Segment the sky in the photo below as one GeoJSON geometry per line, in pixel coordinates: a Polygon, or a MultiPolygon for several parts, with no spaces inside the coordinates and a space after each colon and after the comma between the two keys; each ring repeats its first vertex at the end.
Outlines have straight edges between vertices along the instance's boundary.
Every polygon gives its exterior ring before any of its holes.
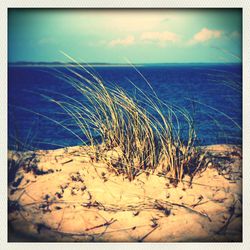
{"type": "Polygon", "coordinates": [[[35,62],[66,62],[70,60],[61,53],[61,50],[80,62],[97,63],[187,63],[241,62],[242,28],[241,9],[160,9],[148,10],[144,9],[136,10],[129,9],[125,10],[119,9],[107,10],[93,9],[9,9],[8,16],[8,62],[24,61],[35,62]]]}

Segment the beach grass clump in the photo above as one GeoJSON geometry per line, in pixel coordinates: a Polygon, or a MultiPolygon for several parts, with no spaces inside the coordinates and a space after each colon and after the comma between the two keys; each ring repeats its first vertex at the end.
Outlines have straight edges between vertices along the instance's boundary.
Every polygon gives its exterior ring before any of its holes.
{"type": "MultiPolygon", "coordinates": [[[[143,172],[150,173],[154,173],[157,168],[179,182],[185,174],[190,172],[190,163],[197,152],[194,146],[196,135],[192,118],[187,111],[179,107],[168,104],[160,100],[150,85],[152,93],[146,93],[132,83],[137,90],[138,96],[136,97],[127,92],[119,86],[112,84],[106,84],[101,78],[94,74],[87,68],[79,64],[77,72],[73,67],[67,67],[71,74],[60,73],[59,77],[71,85],[77,92],[81,94],[82,98],[76,98],[62,94],[64,100],[57,100],[47,97],[61,107],[70,117],[76,124],[82,135],[87,139],[90,150],[90,154],[95,155],[95,160],[105,160],[110,169],[119,174],[125,174],[130,181],[143,172]],[[84,70],[84,74],[80,73],[84,70]]],[[[85,145],[87,140],[83,140],[81,135],[77,134],[77,137],[81,139],[85,145]]]]}

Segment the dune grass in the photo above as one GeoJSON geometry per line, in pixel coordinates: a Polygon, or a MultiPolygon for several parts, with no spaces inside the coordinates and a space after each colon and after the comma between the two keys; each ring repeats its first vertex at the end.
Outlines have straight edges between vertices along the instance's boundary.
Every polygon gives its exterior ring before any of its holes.
{"type": "MultiPolygon", "coordinates": [[[[194,122],[191,115],[184,109],[167,103],[160,100],[149,83],[140,72],[136,69],[151,89],[151,93],[143,91],[131,82],[137,93],[136,97],[127,92],[119,86],[114,84],[107,84],[98,76],[91,71],[89,67],[84,67],[79,63],[76,71],[73,66],[67,68],[70,74],[59,72],[59,77],[70,85],[82,95],[82,99],[73,97],[59,93],[63,100],[54,99],[47,95],[42,96],[60,106],[65,113],[69,115],[83,135],[88,139],[90,151],[93,160],[97,161],[101,159],[106,162],[110,169],[119,174],[123,174],[131,181],[142,172],[153,173],[157,168],[177,182],[181,181],[185,174],[194,171],[193,167],[194,159],[198,160],[201,156],[194,144],[196,139],[196,135],[194,127],[194,122]]],[[[79,139],[82,136],[77,135],[79,139]]],[[[77,63],[74,59],[70,59],[77,63]]]]}
{"type": "MultiPolygon", "coordinates": [[[[169,103],[165,100],[160,100],[151,85],[138,69],[131,65],[149,87],[150,91],[144,91],[130,81],[131,86],[136,92],[136,96],[126,91],[118,85],[105,82],[97,73],[93,73],[91,66],[84,67],[69,56],[64,54],[69,59],[73,61],[75,65],[69,65],[67,73],[55,69],[59,78],[80,93],[77,98],[63,93],[44,90],[41,96],[61,107],[63,114],[69,115],[68,119],[59,121],[38,112],[21,107],[21,109],[39,116],[55,123],[78,138],[82,144],[88,146],[91,160],[105,162],[109,169],[118,174],[123,174],[131,181],[138,175],[142,173],[150,174],[157,170],[171,179],[176,183],[181,182],[186,173],[192,177],[206,165],[206,153],[196,146],[197,139],[193,116],[185,109],[169,103]],[[52,98],[50,94],[55,94],[61,98],[52,98]],[[72,129],[72,125],[77,127],[78,131],[72,129]]],[[[18,140],[18,131],[14,131],[15,135],[8,135],[16,140],[15,151],[26,151],[33,140],[33,133],[29,132],[25,141],[18,140]]],[[[231,122],[233,126],[241,130],[241,126],[232,118],[223,112],[202,102],[186,98],[190,102],[203,106],[223,116],[231,122]]],[[[236,93],[241,93],[241,82],[227,79],[220,78],[221,83],[235,90],[236,93]]],[[[204,113],[223,131],[223,125],[218,122],[215,117],[208,112],[204,113]]],[[[17,165],[10,161],[9,170],[17,171],[17,165]]]]}
{"type": "MultiPolygon", "coordinates": [[[[74,61],[74,65],[67,67],[68,72],[62,71],[55,69],[58,77],[79,93],[73,96],[59,92],[45,90],[39,93],[39,95],[61,107],[63,113],[69,116],[62,121],[59,121],[53,118],[35,111],[24,108],[20,108],[39,116],[57,124],[78,138],[83,146],[88,146],[88,152],[93,162],[98,161],[105,162],[108,168],[118,174],[123,174],[131,181],[138,175],[142,173],[150,174],[156,172],[165,175],[172,180],[176,184],[181,181],[187,173],[191,178],[206,165],[205,159],[206,153],[196,145],[198,140],[194,124],[194,115],[189,113],[186,109],[180,107],[169,103],[165,100],[160,100],[151,85],[136,67],[135,69],[142,79],[148,86],[151,91],[144,91],[130,81],[131,89],[135,90],[137,94],[132,94],[115,84],[107,83],[96,73],[93,73],[92,67],[84,67],[76,62],[74,59],[66,55],[70,59],[74,61]],[[51,98],[55,95],[58,98],[51,98]]],[[[232,125],[240,129],[240,125],[227,115],[221,111],[199,101],[186,98],[190,102],[204,106],[216,112],[231,121],[232,125]]],[[[18,145],[24,146],[30,140],[28,136],[23,143],[18,141],[18,145]]],[[[210,118],[217,123],[218,127],[223,130],[222,124],[221,126],[212,115],[210,118]]],[[[206,111],[205,115],[210,116],[206,111]]]]}

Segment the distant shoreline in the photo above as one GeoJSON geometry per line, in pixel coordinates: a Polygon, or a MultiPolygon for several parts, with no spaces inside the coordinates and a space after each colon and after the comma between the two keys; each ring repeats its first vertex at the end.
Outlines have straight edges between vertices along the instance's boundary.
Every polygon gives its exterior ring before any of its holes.
{"type": "Polygon", "coordinates": [[[10,62],[12,63],[8,63],[8,67],[79,67],[79,65],[83,66],[84,67],[126,67],[137,66],[135,67],[142,66],[182,66],[180,65],[186,66],[190,65],[194,66],[205,65],[240,65],[243,63],[209,63],[205,62],[197,63],[192,62],[182,63],[138,63],[132,64],[112,63],[78,63],[80,64],[75,63],[71,63],[49,62],[10,62]]]}

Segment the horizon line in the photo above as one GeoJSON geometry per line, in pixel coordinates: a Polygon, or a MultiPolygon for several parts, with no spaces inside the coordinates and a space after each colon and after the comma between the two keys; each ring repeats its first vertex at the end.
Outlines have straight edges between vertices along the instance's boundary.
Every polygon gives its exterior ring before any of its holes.
{"type": "Polygon", "coordinates": [[[130,63],[120,63],[114,62],[116,63],[100,62],[78,62],[80,63],[72,62],[63,62],[55,61],[51,62],[37,61],[17,61],[13,62],[8,62],[8,66],[9,64],[16,65],[79,65],[77,64],[84,65],[136,65],[163,64],[242,64],[242,62],[218,62],[148,62],[134,63],[128,64],[130,63]]]}

